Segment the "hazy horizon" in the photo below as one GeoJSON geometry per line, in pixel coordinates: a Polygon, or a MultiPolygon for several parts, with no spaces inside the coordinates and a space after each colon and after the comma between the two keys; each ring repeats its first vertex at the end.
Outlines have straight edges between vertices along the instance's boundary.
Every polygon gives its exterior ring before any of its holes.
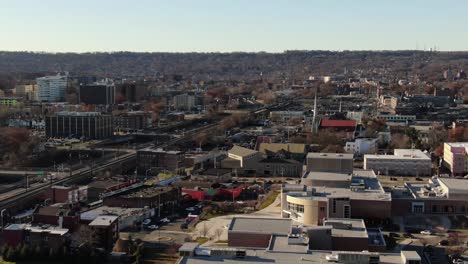
{"type": "Polygon", "coordinates": [[[441,51],[468,51],[468,37],[463,32],[468,22],[465,12],[468,8],[468,2],[427,0],[390,0],[374,1],[370,0],[350,1],[328,0],[307,1],[303,0],[289,1],[246,0],[230,1],[202,0],[198,1],[180,0],[168,1],[92,0],[72,1],[50,0],[39,1],[31,0],[18,0],[14,1],[0,0],[3,4],[0,10],[0,33],[4,37],[0,43],[0,50],[58,53],[115,52],[226,53],[241,52],[257,52],[280,53],[287,50],[374,51],[429,50],[435,47],[441,51]]]}

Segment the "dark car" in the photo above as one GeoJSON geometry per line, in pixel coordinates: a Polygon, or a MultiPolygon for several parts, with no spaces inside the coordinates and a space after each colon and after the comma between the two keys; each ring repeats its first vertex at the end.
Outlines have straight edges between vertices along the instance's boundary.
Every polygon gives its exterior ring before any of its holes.
{"type": "Polygon", "coordinates": [[[442,239],[439,243],[440,246],[448,246],[449,245],[449,241],[445,239],[443,241],[442,239]]]}
{"type": "Polygon", "coordinates": [[[185,223],[185,222],[181,224],[180,227],[182,229],[187,229],[188,227],[188,223],[185,223]]]}

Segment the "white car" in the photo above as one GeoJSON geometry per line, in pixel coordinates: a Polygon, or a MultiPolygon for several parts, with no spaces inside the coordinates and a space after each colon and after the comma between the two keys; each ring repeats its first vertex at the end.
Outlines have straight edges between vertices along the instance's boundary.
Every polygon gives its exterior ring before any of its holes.
{"type": "Polygon", "coordinates": [[[338,262],[338,255],[330,254],[328,255],[326,255],[325,259],[329,262],[338,262]]]}
{"type": "Polygon", "coordinates": [[[160,220],[161,222],[166,223],[170,223],[171,222],[168,218],[164,218],[160,220]]]}
{"type": "Polygon", "coordinates": [[[147,229],[155,230],[159,228],[159,226],[155,225],[151,225],[147,227],[149,228],[147,229]]]}
{"type": "Polygon", "coordinates": [[[424,230],[420,232],[420,234],[425,235],[432,235],[432,231],[428,230],[424,230]]]}

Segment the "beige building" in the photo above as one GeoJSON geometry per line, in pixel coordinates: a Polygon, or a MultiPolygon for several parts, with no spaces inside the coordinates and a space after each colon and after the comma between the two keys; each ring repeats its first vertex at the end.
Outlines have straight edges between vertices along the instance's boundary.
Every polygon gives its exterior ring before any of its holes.
{"type": "Polygon", "coordinates": [[[353,154],[328,153],[308,153],[306,159],[306,167],[307,171],[312,172],[325,172],[348,173],[353,173],[353,154]]]}
{"type": "Polygon", "coordinates": [[[381,175],[422,176],[431,176],[432,172],[432,162],[430,158],[420,150],[414,149],[394,149],[394,155],[364,155],[364,169],[369,170],[374,170],[375,174],[381,175]]]}
{"type": "Polygon", "coordinates": [[[451,143],[444,143],[444,154],[443,158],[444,164],[451,172],[455,176],[464,176],[468,171],[468,142],[455,142],[451,143]]]}
{"type": "Polygon", "coordinates": [[[24,85],[17,85],[16,88],[16,96],[22,97],[28,99],[26,100],[37,101],[38,99],[38,86],[35,84],[26,84],[24,85]]]}
{"type": "Polygon", "coordinates": [[[356,170],[351,175],[343,173],[332,173],[310,172],[302,179],[302,184],[286,184],[282,186],[281,199],[281,216],[284,218],[290,218],[303,224],[308,225],[321,225],[324,218],[364,218],[385,219],[390,217],[391,213],[391,195],[385,192],[382,187],[376,176],[372,171],[356,170]]]}

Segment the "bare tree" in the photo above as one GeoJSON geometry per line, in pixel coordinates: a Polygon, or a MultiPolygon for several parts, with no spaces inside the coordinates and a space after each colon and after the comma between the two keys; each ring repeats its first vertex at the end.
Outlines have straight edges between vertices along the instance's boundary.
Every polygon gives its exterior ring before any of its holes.
{"type": "Polygon", "coordinates": [[[223,234],[223,230],[219,228],[214,230],[214,234],[217,240],[219,240],[222,234],[223,234]]]}
{"type": "Polygon", "coordinates": [[[209,233],[210,228],[207,225],[205,221],[201,227],[199,231],[201,237],[207,237],[209,233]]]}

